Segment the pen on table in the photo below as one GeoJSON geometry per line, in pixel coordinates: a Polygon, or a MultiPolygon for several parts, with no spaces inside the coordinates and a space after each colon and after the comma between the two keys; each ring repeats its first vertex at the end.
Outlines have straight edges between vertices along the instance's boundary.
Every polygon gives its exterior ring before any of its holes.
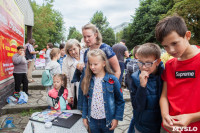
{"type": "Polygon", "coordinates": [[[35,133],[35,128],[33,123],[31,122],[32,133],[35,133]]]}

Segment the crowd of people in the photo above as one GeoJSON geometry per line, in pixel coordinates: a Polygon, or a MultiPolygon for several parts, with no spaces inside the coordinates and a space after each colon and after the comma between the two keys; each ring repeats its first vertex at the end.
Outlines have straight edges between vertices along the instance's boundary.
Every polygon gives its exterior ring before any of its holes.
{"type": "MultiPolygon", "coordinates": [[[[47,102],[53,110],[64,110],[79,109],[82,113],[83,123],[90,133],[113,133],[118,124],[118,121],[122,121],[124,112],[125,102],[123,98],[123,91],[121,87],[123,74],[125,69],[125,84],[130,93],[133,110],[133,117],[130,123],[128,133],[165,133],[169,132],[174,133],[191,132],[200,132],[200,105],[199,101],[200,89],[198,85],[200,80],[198,76],[200,72],[199,65],[200,52],[199,48],[191,46],[189,42],[192,33],[188,30],[183,18],[179,16],[171,16],[163,19],[156,25],[155,31],[157,40],[171,57],[163,62],[161,60],[161,50],[158,44],[152,43],[147,43],[135,46],[133,50],[133,59],[129,58],[129,53],[124,40],[116,44],[112,47],[102,42],[102,38],[101,34],[96,26],[92,24],[87,24],[82,27],[82,34],[85,45],[83,48],[77,39],[70,39],[65,44],[61,44],[59,48],[54,48],[52,43],[47,43],[47,50],[44,56],[46,63],[45,69],[50,71],[53,81],[52,85],[48,86],[46,89],[48,97],[52,99],[52,103],[47,102]],[[128,60],[125,64],[124,60],[125,56],[128,60]]],[[[34,39],[30,39],[25,48],[21,46],[16,47],[18,52],[13,56],[14,71],[13,73],[15,80],[15,91],[19,93],[21,83],[23,83],[23,91],[29,95],[28,90],[28,82],[34,82],[31,74],[34,68],[35,55],[40,52],[35,50],[36,46],[34,39]]]]}

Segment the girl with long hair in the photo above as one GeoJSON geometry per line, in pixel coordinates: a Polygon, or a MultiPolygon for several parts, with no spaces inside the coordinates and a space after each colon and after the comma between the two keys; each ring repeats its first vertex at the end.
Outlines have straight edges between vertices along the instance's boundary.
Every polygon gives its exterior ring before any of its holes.
{"type": "Polygon", "coordinates": [[[83,101],[83,113],[82,111],[83,122],[86,127],[90,126],[89,127],[92,133],[99,132],[105,133],[106,132],[113,133],[118,124],[118,120],[123,120],[124,104],[125,104],[122,93],[120,84],[117,78],[114,76],[107,59],[105,54],[102,50],[98,49],[94,49],[96,50],[90,50],[87,55],[88,59],[87,66],[86,65],[85,75],[81,84],[82,91],[84,96],[83,101]]]}

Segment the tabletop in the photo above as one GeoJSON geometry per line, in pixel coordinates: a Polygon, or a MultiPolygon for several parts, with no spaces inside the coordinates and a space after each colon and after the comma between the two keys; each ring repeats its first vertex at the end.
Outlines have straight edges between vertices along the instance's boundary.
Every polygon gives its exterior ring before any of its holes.
{"type": "MultiPolygon", "coordinates": [[[[50,128],[45,128],[45,127],[44,123],[42,123],[34,121],[29,120],[29,121],[23,133],[33,133],[31,126],[31,123],[33,123],[34,127],[34,133],[88,133],[84,125],[83,126],[83,121],[81,117],[70,129],[57,126],[52,125],[52,127],[50,128]]],[[[78,110],[67,110],[63,112],[66,112],[78,114],[80,114],[82,113],[78,110]]]]}

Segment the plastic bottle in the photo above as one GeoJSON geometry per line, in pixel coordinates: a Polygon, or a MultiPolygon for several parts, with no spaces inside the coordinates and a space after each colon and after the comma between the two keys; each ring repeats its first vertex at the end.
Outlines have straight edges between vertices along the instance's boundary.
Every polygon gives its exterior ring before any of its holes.
{"type": "Polygon", "coordinates": [[[5,121],[5,124],[4,128],[15,128],[15,125],[11,122],[13,122],[13,117],[7,117],[5,121]]]}
{"type": "Polygon", "coordinates": [[[7,103],[12,106],[16,105],[17,103],[17,99],[12,96],[9,96],[7,99],[7,103]]]}

